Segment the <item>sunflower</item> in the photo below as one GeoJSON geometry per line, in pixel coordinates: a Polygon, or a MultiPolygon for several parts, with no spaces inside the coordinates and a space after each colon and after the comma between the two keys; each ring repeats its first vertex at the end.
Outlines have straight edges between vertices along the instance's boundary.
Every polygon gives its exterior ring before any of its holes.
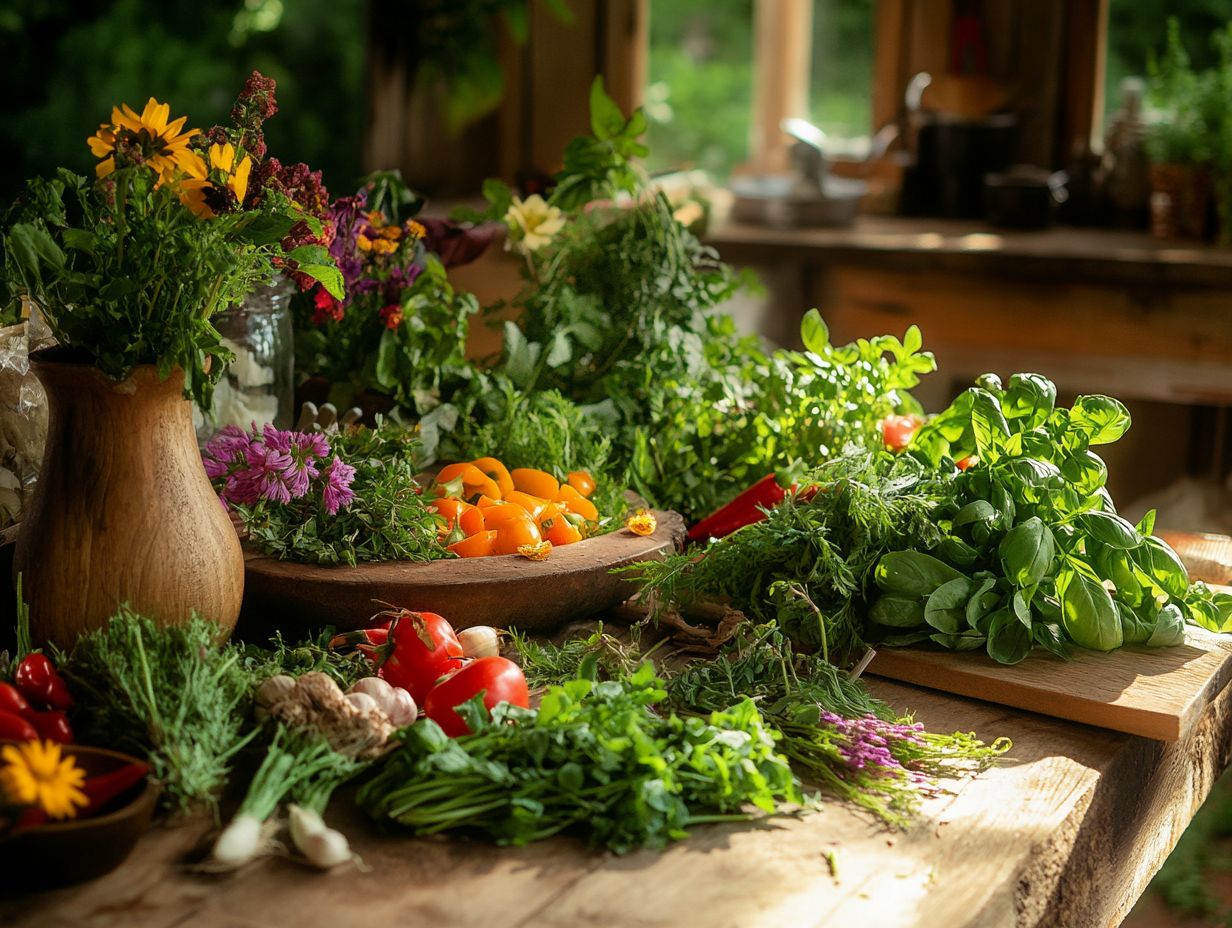
{"type": "Polygon", "coordinates": [[[89,801],[80,788],[85,783],[85,773],[70,757],[61,757],[61,746],[54,742],[29,741],[4,745],[0,752],[5,764],[0,770],[0,792],[7,801],[20,806],[38,806],[51,818],[60,819],[74,817],[78,806],[85,807],[89,801]]]}
{"type": "Polygon", "coordinates": [[[241,207],[246,196],[252,165],[251,159],[247,154],[237,162],[235,147],[229,142],[224,145],[216,143],[209,148],[209,164],[199,155],[190,150],[184,169],[189,177],[180,183],[180,195],[182,202],[197,215],[207,219],[232,205],[225,191],[229,191],[234,197],[234,206],[241,207]],[[222,186],[210,179],[211,172],[217,172],[222,186]]]}
{"type": "Polygon", "coordinates": [[[200,131],[196,129],[182,131],[187,117],[181,117],[169,122],[170,107],[150,97],[140,116],[126,104],[113,108],[110,123],[101,123],[97,133],[86,141],[95,156],[102,159],[96,167],[96,175],[101,178],[111,174],[117,167],[117,154],[123,164],[142,164],[150,167],[158,174],[160,183],[170,178],[178,170],[184,170],[192,154],[188,148],[188,141],[200,131]]]}

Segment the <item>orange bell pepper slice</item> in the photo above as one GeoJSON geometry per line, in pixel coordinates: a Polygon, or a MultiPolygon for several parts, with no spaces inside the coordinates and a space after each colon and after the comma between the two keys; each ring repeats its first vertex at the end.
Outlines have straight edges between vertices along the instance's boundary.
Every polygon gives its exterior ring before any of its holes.
{"type": "Polygon", "coordinates": [[[481,557],[491,555],[498,534],[497,530],[485,530],[477,533],[448,546],[447,549],[460,557],[481,557]]]}
{"type": "Polygon", "coordinates": [[[510,492],[514,491],[515,487],[509,471],[502,462],[493,457],[481,457],[471,463],[488,477],[494,481],[500,490],[500,498],[506,498],[510,492]]]}
{"type": "Polygon", "coordinates": [[[598,509],[569,484],[561,486],[555,499],[557,503],[561,504],[569,511],[579,514],[588,521],[597,521],[599,517],[598,509]]]}
{"type": "Polygon", "coordinates": [[[516,468],[510,473],[516,490],[547,500],[555,499],[559,491],[560,485],[556,478],[545,471],[528,468],[516,468]]]}
{"type": "Polygon", "coordinates": [[[582,496],[588,498],[592,495],[596,487],[596,483],[593,477],[588,473],[584,471],[574,471],[567,474],[567,484],[577,491],[582,496]]]}

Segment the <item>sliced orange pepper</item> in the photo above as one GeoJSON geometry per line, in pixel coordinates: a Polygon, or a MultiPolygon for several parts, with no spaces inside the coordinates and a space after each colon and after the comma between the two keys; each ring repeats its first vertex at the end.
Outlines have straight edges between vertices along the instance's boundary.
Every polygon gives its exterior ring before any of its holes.
{"type": "Polygon", "coordinates": [[[517,490],[548,500],[555,499],[559,490],[559,483],[553,475],[541,470],[526,468],[516,468],[511,473],[511,477],[517,490]]]}
{"type": "Polygon", "coordinates": [[[555,499],[556,502],[562,504],[567,510],[579,514],[589,521],[597,521],[599,517],[597,508],[569,484],[560,487],[555,499]]]}
{"type": "Polygon", "coordinates": [[[515,487],[509,471],[502,462],[493,457],[481,457],[472,462],[478,469],[497,484],[501,492],[501,498],[506,498],[509,492],[513,491],[515,487]]]}
{"type": "Polygon", "coordinates": [[[475,505],[480,509],[504,505],[503,501],[499,499],[491,497],[485,494],[481,494],[475,505]]]}
{"type": "Polygon", "coordinates": [[[556,546],[560,546],[577,542],[582,540],[582,533],[559,511],[555,516],[543,519],[540,523],[540,531],[544,538],[556,546]]]}
{"type": "Polygon", "coordinates": [[[528,512],[537,523],[542,512],[550,504],[548,500],[515,490],[506,496],[506,501],[520,506],[528,512]]]}
{"type": "Polygon", "coordinates": [[[492,530],[479,532],[464,539],[448,546],[447,550],[451,551],[461,557],[480,557],[487,556],[493,553],[493,548],[498,535],[498,531],[492,530]]]}
{"type": "Polygon", "coordinates": [[[451,524],[458,521],[463,512],[473,507],[462,500],[454,497],[442,497],[432,502],[431,506],[451,524]]]}
{"type": "Polygon", "coordinates": [[[588,498],[592,495],[596,487],[596,483],[593,477],[588,473],[584,471],[574,471],[567,474],[567,483],[578,492],[582,496],[588,498]]]}
{"type": "Polygon", "coordinates": [[[441,469],[436,478],[436,495],[441,496],[457,496],[464,499],[469,499],[477,495],[486,495],[498,499],[502,496],[498,485],[478,468],[469,463],[449,465],[441,469]],[[456,486],[460,480],[461,492],[457,491],[456,486]]]}
{"type": "Polygon", "coordinates": [[[533,520],[528,512],[519,505],[509,502],[481,508],[484,514],[485,526],[491,528],[498,528],[510,522],[530,521],[533,525],[533,520]]]}
{"type": "Polygon", "coordinates": [[[543,540],[540,531],[528,514],[524,514],[523,519],[514,519],[503,523],[496,529],[497,535],[493,548],[493,554],[515,554],[522,545],[536,545],[543,540]]]}
{"type": "Polygon", "coordinates": [[[484,510],[477,507],[470,507],[463,511],[457,523],[468,537],[486,530],[486,523],[484,510]]]}

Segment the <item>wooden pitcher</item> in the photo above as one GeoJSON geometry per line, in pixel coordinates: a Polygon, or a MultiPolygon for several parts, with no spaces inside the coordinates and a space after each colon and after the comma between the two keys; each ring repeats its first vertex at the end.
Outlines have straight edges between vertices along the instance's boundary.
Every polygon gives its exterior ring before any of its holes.
{"type": "Polygon", "coordinates": [[[194,434],[190,402],[183,397],[184,377],[180,369],[161,381],[154,366],[139,367],[124,382],[115,382],[91,364],[70,362],[54,349],[32,355],[31,366],[47,392],[50,422],[41,475],[18,537],[14,560],[14,577],[21,573],[34,641],[69,648],[81,633],[103,626],[121,602],[162,623],[185,622],[194,610],[230,631],[239,617],[245,567],[238,537],[204,470],[194,434]]]}

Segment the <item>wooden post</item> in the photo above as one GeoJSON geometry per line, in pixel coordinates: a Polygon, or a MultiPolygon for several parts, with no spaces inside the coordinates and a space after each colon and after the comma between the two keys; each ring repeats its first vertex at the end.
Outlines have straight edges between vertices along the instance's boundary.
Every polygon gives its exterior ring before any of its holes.
{"type": "Polygon", "coordinates": [[[757,174],[787,171],[789,145],[780,127],[782,120],[792,117],[808,118],[809,77],[811,58],[812,0],[757,0],[755,8],[754,37],[754,87],[749,169],[757,174]]]}

